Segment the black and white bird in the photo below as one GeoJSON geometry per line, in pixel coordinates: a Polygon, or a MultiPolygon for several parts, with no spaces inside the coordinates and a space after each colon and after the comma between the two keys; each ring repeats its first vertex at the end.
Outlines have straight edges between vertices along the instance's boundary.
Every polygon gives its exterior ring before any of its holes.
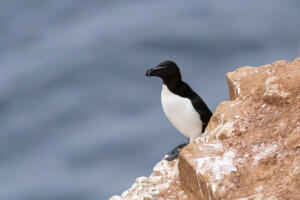
{"type": "MultiPolygon", "coordinates": [[[[146,76],[155,76],[159,77],[163,80],[163,84],[161,94],[161,101],[164,113],[176,129],[189,139],[189,142],[193,142],[196,138],[200,136],[205,129],[212,115],[212,113],[206,104],[197,93],[194,92],[188,84],[182,81],[180,70],[176,63],[172,61],[164,61],[157,66],[153,68],[147,70],[146,76]]],[[[170,152],[168,154],[169,156],[165,159],[170,161],[178,157],[181,149],[189,143],[185,143],[177,146],[170,152]]]]}

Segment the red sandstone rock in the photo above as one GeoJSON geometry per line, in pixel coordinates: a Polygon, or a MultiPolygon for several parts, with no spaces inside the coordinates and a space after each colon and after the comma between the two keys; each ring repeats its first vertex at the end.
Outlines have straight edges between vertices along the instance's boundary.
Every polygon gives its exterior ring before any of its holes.
{"type": "Polygon", "coordinates": [[[291,199],[300,199],[300,58],[291,63],[280,61],[257,68],[253,67],[243,67],[227,74],[230,95],[231,101],[221,103],[216,110],[203,136],[197,139],[197,143],[191,144],[180,153],[179,163],[180,181],[184,190],[189,195],[189,199],[291,199]]]}
{"type": "Polygon", "coordinates": [[[178,160],[168,163],[164,161],[159,162],[149,178],[144,177],[138,178],[134,185],[120,196],[114,196],[110,200],[160,200],[167,199],[172,200],[176,199],[203,200],[283,200],[300,200],[300,58],[292,62],[280,61],[260,67],[242,67],[226,75],[229,87],[230,101],[220,103],[212,117],[204,134],[194,142],[183,149],[178,160]]]}

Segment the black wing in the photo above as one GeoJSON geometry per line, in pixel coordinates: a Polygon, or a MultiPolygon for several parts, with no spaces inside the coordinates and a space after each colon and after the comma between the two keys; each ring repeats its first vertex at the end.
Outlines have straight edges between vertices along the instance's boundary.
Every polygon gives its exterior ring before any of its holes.
{"type": "Polygon", "coordinates": [[[182,81],[180,84],[181,85],[176,85],[176,87],[173,87],[169,88],[172,92],[178,95],[183,97],[188,98],[191,100],[192,104],[195,109],[199,114],[202,122],[203,123],[202,128],[202,132],[204,132],[207,125],[212,115],[212,113],[206,104],[197,93],[194,92],[189,85],[182,81]]]}
{"type": "Polygon", "coordinates": [[[212,113],[208,107],[202,99],[197,94],[197,97],[195,97],[192,99],[191,100],[192,104],[196,110],[199,114],[201,118],[202,124],[203,122],[202,128],[202,132],[204,132],[207,126],[212,115],[212,113]]]}

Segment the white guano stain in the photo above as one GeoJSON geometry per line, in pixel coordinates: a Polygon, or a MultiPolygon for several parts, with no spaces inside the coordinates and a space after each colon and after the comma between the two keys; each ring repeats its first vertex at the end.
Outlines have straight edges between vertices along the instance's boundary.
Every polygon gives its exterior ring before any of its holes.
{"type": "Polygon", "coordinates": [[[269,79],[268,77],[265,83],[265,91],[264,96],[279,96],[283,98],[287,98],[290,97],[290,93],[288,92],[286,92],[280,89],[282,86],[279,84],[274,82],[278,79],[278,78],[274,76],[270,76],[269,79]]]}
{"type": "Polygon", "coordinates": [[[198,176],[198,172],[196,172],[196,174],[198,185],[200,192],[200,193],[202,197],[202,200],[204,198],[203,191],[202,193],[201,183],[198,176]]]}
{"type": "Polygon", "coordinates": [[[209,190],[208,183],[204,184],[206,185],[207,192],[209,197],[209,200],[211,200],[211,195],[209,190]]]}
{"type": "Polygon", "coordinates": [[[274,152],[278,149],[278,145],[277,144],[268,146],[267,145],[266,149],[263,143],[262,145],[258,146],[257,145],[252,148],[252,151],[255,152],[260,152],[256,154],[253,158],[253,165],[257,165],[258,161],[264,158],[274,152]]]}
{"type": "Polygon", "coordinates": [[[177,175],[178,175],[178,160],[176,160],[174,166],[176,167],[170,167],[168,161],[164,160],[163,160],[158,163],[157,163],[153,169],[154,172],[159,172],[163,176],[167,176],[168,178],[172,178],[177,175]]]}
{"type": "Polygon", "coordinates": [[[220,116],[220,119],[218,124],[213,130],[208,133],[205,132],[201,137],[200,140],[201,142],[205,142],[207,143],[209,138],[212,136],[214,136],[218,139],[220,139],[220,135],[226,131],[225,135],[228,137],[232,136],[233,131],[235,122],[233,121],[228,121],[224,123],[224,116],[223,112],[220,116]]]}
{"type": "MultiPolygon", "coordinates": [[[[178,160],[176,160],[176,162],[171,165],[165,160],[163,160],[158,163],[155,166],[152,173],[149,178],[145,177],[141,177],[137,178],[135,182],[131,187],[131,188],[123,192],[121,196],[115,196],[114,198],[122,197],[120,198],[123,200],[142,200],[146,198],[147,199],[160,199],[156,197],[163,191],[167,191],[170,188],[172,181],[176,177],[178,176],[178,160]]],[[[185,192],[181,190],[180,193],[180,198],[185,199],[189,198],[183,193],[185,192]]],[[[178,194],[173,194],[176,195],[178,194]]]]}
{"type": "Polygon", "coordinates": [[[204,175],[209,177],[209,179],[208,183],[211,183],[211,187],[212,193],[208,190],[208,185],[206,185],[208,194],[211,195],[215,196],[216,195],[216,191],[224,193],[226,192],[228,185],[228,184],[224,185],[223,180],[224,176],[227,175],[231,174],[233,172],[237,171],[237,169],[234,163],[235,153],[236,155],[235,151],[231,150],[224,153],[223,156],[208,156],[196,159],[196,173],[199,174],[204,175]]]}
{"type": "Polygon", "coordinates": [[[209,172],[213,176],[215,180],[220,180],[225,176],[223,175],[228,175],[232,172],[237,171],[237,169],[234,164],[233,160],[235,156],[235,152],[232,150],[227,152],[226,152],[221,156],[207,156],[202,158],[198,158],[197,161],[197,173],[204,174],[209,172]]]}
{"type": "Polygon", "coordinates": [[[240,86],[240,84],[238,80],[234,80],[236,81],[233,81],[234,89],[234,93],[237,98],[239,96],[241,91],[240,86]]]}
{"type": "Polygon", "coordinates": [[[216,138],[219,139],[221,134],[225,131],[226,131],[226,134],[224,134],[228,137],[232,136],[233,129],[234,123],[233,121],[229,121],[227,122],[221,126],[216,135],[216,138]]]}
{"type": "Polygon", "coordinates": [[[223,147],[222,143],[218,142],[220,143],[207,143],[203,145],[206,146],[214,148],[212,149],[218,150],[222,150],[223,148],[223,147]]]}

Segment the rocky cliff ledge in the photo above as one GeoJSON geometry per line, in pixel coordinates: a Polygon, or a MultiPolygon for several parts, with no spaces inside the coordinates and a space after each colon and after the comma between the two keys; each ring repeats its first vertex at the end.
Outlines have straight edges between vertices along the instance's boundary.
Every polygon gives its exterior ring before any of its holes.
{"type": "Polygon", "coordinates": [[[242,67],[226,75],[229,87],[230,100],[219,104],[203,136],[197,139],[195,143],[190,144],[183,149],[178,160],[170,162],[162,161],[155,166],[153,172],[149,178],[144,177],[138,178],[131,188],[123,193],[122,196],[113,196],[110,200],[158,200],[162,199],[177,200],[216,200],[220,199],[253,200],[279,200],[283,199],[300,200],[300,57],[291,63],[282,60],[277,62],[259,67],[242,67]]]}

